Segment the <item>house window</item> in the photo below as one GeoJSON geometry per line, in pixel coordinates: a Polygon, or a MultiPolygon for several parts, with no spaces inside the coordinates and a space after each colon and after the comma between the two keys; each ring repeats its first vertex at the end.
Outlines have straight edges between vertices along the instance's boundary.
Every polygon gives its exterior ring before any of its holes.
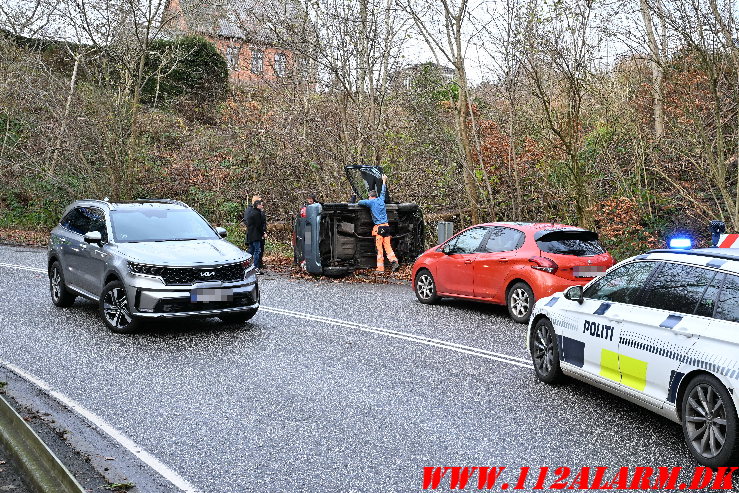
{"type": "Polygon", "coordinates": [[[287,72],[287,58],[285,53],[276,53],[274,57],[274,70],[275,74],[279,77],[284,77],[287,72]]]}
{"type": "Polygon", "coordinates": [[[259,49],[252,49],[251,52],[252,57],[251,58],[251,72],[257,74],[262,74],[264,67],[264,52],[259,49]]]}
{"type": "Polygon", "coordinates": [[[225,56],[229,70],[235,71],[239,69],[239,63],[240,47],[236,46],[227,46],[226,50],[226,54],[225,56]]]}

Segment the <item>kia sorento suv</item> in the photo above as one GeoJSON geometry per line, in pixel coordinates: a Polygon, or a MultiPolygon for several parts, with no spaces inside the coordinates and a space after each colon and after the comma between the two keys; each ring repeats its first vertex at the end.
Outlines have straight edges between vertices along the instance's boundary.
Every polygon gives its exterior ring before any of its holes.
{"type": "Polygon", "coordinates": [[[226,229],[212,227],[202,216],[182,202],[172,200],[142,199],[129,202],[112,202],[97,200],[79,200],[67,207],[59,224],[52,230],[48,253],[48,270],[52,302],[59,307],[69,307],[78,295],[98,302],[100,317],[111,331],[119,333],[135,332],[148,319],[202,317],[218,317],[227,323],[242,323],[252,318],[259,307],[260,296],[251,256],[226,240],[226,229]]]}

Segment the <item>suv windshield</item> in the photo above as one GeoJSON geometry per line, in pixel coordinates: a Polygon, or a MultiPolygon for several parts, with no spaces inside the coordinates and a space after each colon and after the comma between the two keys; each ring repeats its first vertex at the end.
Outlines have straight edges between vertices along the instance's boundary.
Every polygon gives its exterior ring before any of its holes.
{"type": "Polygon", "coordinates": [[[127,210],[115,210],[110,212],[113,235],[116,242],[139,242],[196,240],[207,239],[219,239],[218,235],[202,217],[191,209],[176,209],[142,208],[127,210]]]}
{"type": "Polygon", "coordinates": [[[599,255],[605,253],[606,251],[598,240],[598,235],[594,232],[583,230],[561,230],[557,231],[546,231],[540,232],[535,235],[536,242],[540,250],[548,253],[578,256],[582,257],[599,255]]]}

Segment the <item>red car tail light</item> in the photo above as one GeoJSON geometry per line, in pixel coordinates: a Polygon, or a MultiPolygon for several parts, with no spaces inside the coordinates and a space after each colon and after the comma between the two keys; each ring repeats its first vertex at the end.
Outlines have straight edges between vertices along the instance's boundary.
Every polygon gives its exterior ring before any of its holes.
{"type": "Polygon", "coordinates": [[[531,265],[531,268],[547,272],[553,274],[558,270],[558,265],[552,260],[548,258],[539,256],[534,256],[528,260],[535,265],[531,265]]]}
{"type": "Polygon", "coordinates": [[[300,212],[300,217],[303,218],[307,217],[307,208],[304,206],[305,207],[301,207],[300,212]]]}

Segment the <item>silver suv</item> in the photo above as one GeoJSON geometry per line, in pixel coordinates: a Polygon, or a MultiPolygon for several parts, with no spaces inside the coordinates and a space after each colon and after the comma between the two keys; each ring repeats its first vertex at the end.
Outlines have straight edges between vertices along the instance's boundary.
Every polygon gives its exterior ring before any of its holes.
{"type": "Polygon", "coordinates": [[[227,230],[212,227],[202,216],[182,202],[170,200],[142,200],[115,203],[97,200],[80,200],[67,207],[59,224],[52,230],[48,254],[48,269],[52,302],[59,307],[69,307],[78,295],[98,302],[100,316],[112,332],[125,333],[136,331],[145,319],[192,317],[218,317],[227,323],[243,323],[253,317],[259,307],[260,295],[250,255],[224,239],[227,230]]]}

